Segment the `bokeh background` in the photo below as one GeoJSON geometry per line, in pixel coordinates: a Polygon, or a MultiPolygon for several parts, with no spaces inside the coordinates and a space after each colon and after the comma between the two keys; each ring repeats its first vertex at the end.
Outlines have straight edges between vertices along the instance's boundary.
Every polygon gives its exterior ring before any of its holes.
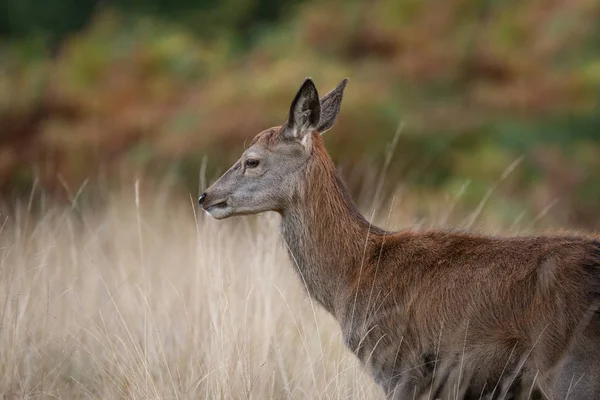
{"type": "Polygon", "coordinates": [[[325,134],[326,145],[366,217],[390,230],[412,227],[457,227],[492,233],[534,233],[558,229],[600,231],[600,1],[589,0],[0,0],[0,396],[4,399],[378,399],[384,394],[345,346],[337,322],[307,296],[278,235],[278,217],[272,213],[217,221],[197,212],[197,194],[237,159],[256,132],[284,122],[292,99],[304,78],[311,75],[323,95],[345,77],[350,77],[337,126],[325,134]]]}
{"type": "Polygon", "coordinates": [[[403,126],[385,175],[387,195],[401,187],[404,207],[417,217],[460,196],[457,209],[469,212],[484,203],[494,223],[507,227],[517,222],[588,229],[600,229],[600,2],[593,0],[336,0],[330,1],[310,0],[3,0],[0,7],[0,189],[5,201],[30,196],[33,186],[55,199],[69,199],[85,184],[89,192],[100,183],[105,188],[133,177],[173,182],[173,190],[197,194],[201,169],[208,183],[238,157],[248,140],[262,129],[282,123],[294,94],[304,77],[311,76],[323,94],[344,77],[351,78],[337,127],[326,135],[327,146],[356,196],[369,196],[368,186],[381,172],[399,123],[403,126]]]}

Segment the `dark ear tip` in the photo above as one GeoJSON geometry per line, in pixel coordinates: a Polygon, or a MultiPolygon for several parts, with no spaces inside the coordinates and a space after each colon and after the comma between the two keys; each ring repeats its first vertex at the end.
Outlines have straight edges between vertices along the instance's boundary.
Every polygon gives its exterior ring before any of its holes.
{"type": "Polygon", "coordinates": [[[302,85],[301,84],[301,88],[314,88],[316,91],[316,86],[314,83],[314,82],[311,77],[306,77],[302,85]]]}

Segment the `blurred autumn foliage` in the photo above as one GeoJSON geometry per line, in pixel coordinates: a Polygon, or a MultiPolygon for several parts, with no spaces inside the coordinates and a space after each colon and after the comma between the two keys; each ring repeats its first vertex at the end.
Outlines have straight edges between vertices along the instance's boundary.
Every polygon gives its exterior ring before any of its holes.
{"type": "Polygon", "coordinates": [[[592,0],[406,0],[204,1],[69,2],[46,6],[30,17],[17,0],[10,0],[0,7],[0,133],[0,188],[6,199],[28,194],[34,183],[59,196],[68,187],[77,189],[85,180],[134,174],[151,177],[168,176],[195,194],[201,161],[206,157],[209,178],[220,172],[242,153],[244,143],[264,128],[282,123],[295,91],[305,76],[313,77],[321,91],[326,92],[345,76],[350,78],[338,126],[326,135],[327,146],[357,192],[380,171],[384,156],[400,122],[404,126],[387,175],[387,182],[407,184],[412,195],[444,199],[460,192],[466,208],[475,206],[493,190],[489,200],[503,222],[536,217],[551,210],[554,220],[578,227],[600,229],[600,2],[592,0]]]}

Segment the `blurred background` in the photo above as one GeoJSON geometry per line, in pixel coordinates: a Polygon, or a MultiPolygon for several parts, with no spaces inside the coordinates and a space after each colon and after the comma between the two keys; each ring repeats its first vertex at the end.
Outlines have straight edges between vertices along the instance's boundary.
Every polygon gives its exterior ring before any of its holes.
{"type": "Polygon", "coordinates": [[[350,78],[337,127],[326,134],[326,145],[356,196],[373,196],[369,187],[385,173],[384,194],[402,192],[399,204],[416,217],[456,201],[466,213],[485,205],[495,224],[506,227],[522,222],[600,230],[600,3],[596,0],[332,0],[3,0],[0,4],[0,191],[5,205],[29,197],[33,188],[58,201],[70,201],[80,188],[105,188],[133,177],[170,182],[169,190],[197,194],[201,175],[213,180],[241,154],[245,144],[262,129],[283,123],[290,103],[303,78],[311,75],[323,95],[344,77],[350,78]],[[395,146],[390,146],[401,123],[401,132],[395,146]],[[393,154],[386,168],[385,155],[393,154]]]}
{"type": "Polygon", "coordinates": [[[563,228],[600,231],[600,0],[0,0],[0,398],[132,399],[215,398],[374,399],[383,394],[345,346],[336,320],[309,300],[277,233],[278,218],[270,214],[219,221],[197,214],[197,194],[229,167],[259,131],[284,122],[294,95],[306,76],[312,77],[323,95],[345,77],[350,78],[337,126],[325,134],[325,143],[366,217],[387,228],[450,226],[496,233],[536,232],[563,228]]]}

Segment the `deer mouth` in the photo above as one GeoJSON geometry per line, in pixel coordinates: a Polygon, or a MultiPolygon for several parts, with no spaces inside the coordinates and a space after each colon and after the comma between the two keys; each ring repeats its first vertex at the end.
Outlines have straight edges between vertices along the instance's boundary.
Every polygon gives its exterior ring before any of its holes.
{"type": "Polygon", "coordinates": [[[231,214],[233,209],[230,205],[228,200],[222,200],[224,201],[219,201],[208,206],[203,209],[212,217],[216,219],[221,219],[226,218],[231,214]]]}
{"type": "Polygon", "coordinates": [[[210,213],[212,209],[213,210],[223,209],[227,207],[228,207],[227,200],[222,200],[224,201],[221,201],[206,207],[205,210],[206,211],[210,213]]]}

